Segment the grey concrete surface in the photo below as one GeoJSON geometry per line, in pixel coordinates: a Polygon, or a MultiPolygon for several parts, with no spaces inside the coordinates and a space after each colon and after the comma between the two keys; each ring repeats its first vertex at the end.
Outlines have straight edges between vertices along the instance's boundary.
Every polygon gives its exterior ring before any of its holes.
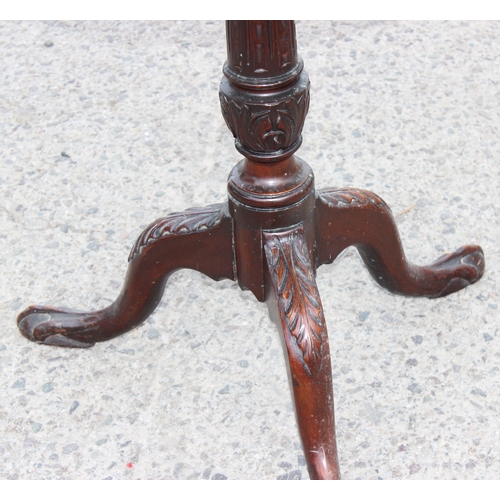
{"type": "MultiPolygon", "coordinates": [[[[225,52],[224,24],[220,22],[0,22],[0,377],[0,479],[308,479],[295,422],[280,343],[265,307],[231,281],[216,283],[193,271],[179,271],[171,280],[159,308],[144,325],[112,341],[86,350],[68,350],[29,343],[17,330],[15,318],[29,304],[51,304],[87,310],[105,307],[115,299],[122,285],[131,246],[147,223],[170,212],[225,200],[227,174],[240,157],[219,111],[218,89],[225,52]]],[[[314,168],[317,187],[352,186],[375,191],[393,208],[408,259],[422,265],[464,244],[477,243],[485,249],[487,270],[481,282],[446,298],[435,300],[396,297],[379,288],[371,279],[354,249],[348,249],[336,262],[319,270],[318,281],[330,334],[341,471],[345,479],[490,479],[500,477],[499,414],[500,409],[499,254],[500,230],[500,23],[494,22],[316,22],[297,22],[299,51],[311,80],[311,105],[298,155],[314,168]]]]}

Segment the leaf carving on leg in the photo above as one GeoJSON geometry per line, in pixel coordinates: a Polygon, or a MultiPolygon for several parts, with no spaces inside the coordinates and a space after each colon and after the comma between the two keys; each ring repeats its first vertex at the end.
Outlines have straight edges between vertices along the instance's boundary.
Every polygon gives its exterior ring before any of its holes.
{"type": "Polygon", "coordinates": [[[144,248],[161,238],[170,235],[190,233],[206,231],[214,227],[221,219],[227,210],[227,204],[214,204],[206,207],[189,209],[183,212],[175,212],[156,220],[147,227],[138,238],[129,255],[129,261],[133,260],[136,256],[140,254],[144,248]]]}
{"type": "Polygon", "coordinates": [[[280,315],[286,326],[285,336],[290,334],[290,338],[297,348],[296,353],[309,376],[317,376],[321,370],[326,332],[324,316],[306,244],[302,235],[294,233],[284,235],[270,234],[266,237],[265,250],[270,269],[271,278],[274,285],[279,303],[280,315]]]}
{"type": "Polygon", "coordinates": [[[317,195],[322,201],[331,206],[341,208],[363,207],[370,206],[383,208],[390,211],[390,209],[383,199],[374,193],[366,190],[353,188],[324,188],[317,191],[317,195]]]}

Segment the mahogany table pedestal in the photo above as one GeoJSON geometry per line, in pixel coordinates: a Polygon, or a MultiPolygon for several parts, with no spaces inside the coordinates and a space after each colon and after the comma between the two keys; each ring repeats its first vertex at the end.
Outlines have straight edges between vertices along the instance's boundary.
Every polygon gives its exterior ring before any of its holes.
{"type": "Polygon", "coordinates": [[[392,292],[409,296],[441,297],[457,291],[479,280],[484,270],[484,257],[480,246],[466,246],[442,257],[429,266],[419,267],[406,261],[393,216],[385,202],[375,194],[361,189],[315,189],[313,172],[308,165],[294,154],[301,145],[301,133],[309,104],[309,80],[297,52],[294,21],[229,21],[226,25],[228,56],[220,89],[220,100],[224,118],[236,141],[236,147],[245,158],[233,168],[228,181],[228,202],[171,214],[154,222],[140,235],[129,256],[129,266],[122,292],[113,304],[102,310],[85,313],[62,308],[31,306],[19,315],[18,324],[23,336],[38,343],[55,346],[85,348],[120,335],[143,323],[159,304],[169,276],[178,269],[189,268],[203,273],[215,280],[237,280],[241,288],[253,292],[258,301],[265,301],[281,335],[299,430],[311,479],[340,479],[336,445],[330,353],[325,318],[315,279],[316,269],[323,264],[330,263],[348,246],[355,245],[376,283],[392,292]]]}

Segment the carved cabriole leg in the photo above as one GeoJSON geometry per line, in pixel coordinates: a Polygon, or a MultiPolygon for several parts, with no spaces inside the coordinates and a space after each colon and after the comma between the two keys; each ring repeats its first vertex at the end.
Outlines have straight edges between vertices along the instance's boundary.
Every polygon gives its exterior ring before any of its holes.
{"type": "Polygon", "coordinates": [[[294,21],[226,21],[228,58],[224,66],[219,95],[223,116],[235,139],[236,148],[245,158],[234,167],[228,179],[228,203],[172,214],[153,223],[140,236],[129,257],[129,267],[122,292],[112,305],[100,311],[86,312],[33,305],[18,316],[18,326],[25,337],[38,343],[68,347],[90,347],[95,342],[109,340],[139,325],[153,312],[161,299],[168,277],[179,268],[195,269],[216,280],[237,279],[240,287],[251,291],[259,301],[266,301],[281,334],[298,425],[311,479],[340,479],[336,442],[330,355],[325,319],[314,276],[317,266],[331,262],[348,246],[355,245],[374,279],[382,286],[393,292],[406,295],[438,297],[450,294],[480,279],[484,271],[484,257],[480,246],[467,246],[442,257],[429,266],[415,266],[406,261],[394,219],[386,203],[373,193],[354,189],[325,189],[315,193],[313,172],[307,164],[295,155],[301,144],[304,121],[309,107],[309,80],[297,51],[294,21]]]}
{"type": "Polygon", "coordinates": [[[277,325],[281,335],[298,426],[311,479],[340,479],[336,442],[331,367],[327,330],[319,293],[315,282],[313,265],[310,259],[304,231],[300,227],[281,232],[263,232],[264,251],[266,260],[266,299],[271,317],[277,325]]]}
{"type": "Polygon", "coordinates": [[[338,189],[328,188],[317,191],[316,216],[316,227],[317,267],[323,264],[332,262],[343,249],[355,245],[370,273],[377,283],[391,292],[409,296],[426,296],[430,298],[442,297],[457,291],[479,280],[483,274],[485,266],[484,254],[480,246],[465,246],[449,254],[444,255],[429,266],[418,266],[407,262],[391,210],[382,199],[373,193],[359,189],[338,189]]]}
{"type": "Polygon", "coordinates": [[[252,291],[258,300],[266,300],[272,316],[281,332],[298,424],[311,479],[340,479],[335,438],[330,356],[325,321],[314,277],[314,209],[315,205],[314,178],[311,168],[294,154],[302,142],[301,133],[309,105],[309,79],[297,54],[294,23],[290,21],[227,21],[228,56],[220,89],[220,101],[224,118],[235,139],[236,147],[246,158],[233,168],[228,180],[229,208],[235,224],[234,230],[238,281],[241,287],[252,291]]]}
{"type": "Polygon", "coordinates": [[[29,339],[39,343],[67,347],[90,347],[96,342],[109,340],[128,331],[142,323],[154,311],[161,299],[168,277],[175,271],[182,268],[190,268],[201,272],[215,280],[234,279],[232,239],[232,222],[228,215],[226,205],[219,204],[201,208],[191,209],[185,212],[171,214],[154,222],[145,229],[132,249],[129,258],[129,266],[122,292],[113,304],[103,310],[90,312],[81,312],[68,309],[39,306],[31,306],[18,316],[18,325],[22,334],[29,339]]]}

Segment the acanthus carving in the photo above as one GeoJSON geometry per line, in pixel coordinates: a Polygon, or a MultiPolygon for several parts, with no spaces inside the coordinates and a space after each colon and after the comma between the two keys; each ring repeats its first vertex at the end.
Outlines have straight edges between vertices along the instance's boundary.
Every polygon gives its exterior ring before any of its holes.
{"type": "Polygon", "coordinates": [[[347,188],[335,189],[337,188],[325,188],[317,191],[317,193],[320,199],[329,205],[340,208],[350,208],[356,206],[365,206],[370,205],[391,211],[390,207],[385,202],[382,198],[372,192],[363,189],[347,188]]]}
{"type": "Polygon", "coordinates": [[[301,362],[305,370],[309,376],[317,376],[321,370],[326,340],[326,326],[318,290],[316,285],[306,244],[302,234],[298,236],[292,233],[287,236],[267,234],[265,244],[265,251],[270,270],[271,278],[276,291],[282,316],[286,324],[285,335],[290,335],[290,339],[296,346],[295,355],[301,362]]]}
{"type": "Polygon", "coordinates": [[[140,254],[145,247],[164,237],[181,233],[184,234],[207,231],[219,223],[222,217],[227,211],[227,204],[214,204],[206,207],[189,209],[183,212],[175,212],[156,220],[147,227],[138,238],[129,255],[129,261],[132,261],[136,256],[140,254]]]}
{"type": "Polygon", "coordinates": [[[244,91],[235,92],[228,83],[222,83],[219,95],[223,116],[228,127],[231,131],[236,140],[236,147],[244,154],[271,155],[292,149],[296,150],[300,146],[302,129],[309,106],[309,83],[307,75],[304,71],[299,81],[300,85],[291,90],[279,92],[274,95],[250,95],[244,91]]]}

